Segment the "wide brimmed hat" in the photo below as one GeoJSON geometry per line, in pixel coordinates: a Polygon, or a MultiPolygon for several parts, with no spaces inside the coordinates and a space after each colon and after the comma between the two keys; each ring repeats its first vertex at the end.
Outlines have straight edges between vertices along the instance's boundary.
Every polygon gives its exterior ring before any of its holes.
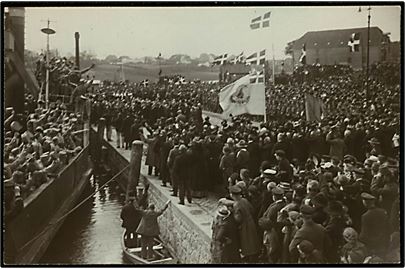
{"type": "Polygon", "coordinates": [[[229,216],[231,212],[225,207],[219,207],[217,211],[216,212],[217,215],[221,217],[227,217],[229,216]]]}
{"type": "Polygon", "coordinates": [[[236,145],[236,147],[241,148],[247,147],[247,145],[245,141],[244,140],[240,140],[236,145]]]}

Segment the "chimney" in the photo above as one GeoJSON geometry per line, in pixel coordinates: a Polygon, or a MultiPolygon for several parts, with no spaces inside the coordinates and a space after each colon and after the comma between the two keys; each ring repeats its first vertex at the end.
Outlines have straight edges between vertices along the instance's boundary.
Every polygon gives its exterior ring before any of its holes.
{"type": "Polygon", "coordinates": [[[79,68],[80,70],[80,57],[79,40],[80,36],[79,32],[75,32],[75,64],[78,70],[79,68]]]}

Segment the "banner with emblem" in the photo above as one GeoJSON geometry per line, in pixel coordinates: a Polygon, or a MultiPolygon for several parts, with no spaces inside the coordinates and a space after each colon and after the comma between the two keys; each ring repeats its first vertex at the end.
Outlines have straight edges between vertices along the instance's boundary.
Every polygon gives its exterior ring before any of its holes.
{"type": "Polygon", "coordinates": [[[226,86],[220,91],[219,96],[219,103],[223,110],[223,117],[227,119],[230,118],[230,113],[234,116],[243,114],[247,113],[253,115],[265,115],[265,87],[264,83],[256,83],[252,84],[250,81],[250,75],[246,75],[238,80],[226,86]]]}

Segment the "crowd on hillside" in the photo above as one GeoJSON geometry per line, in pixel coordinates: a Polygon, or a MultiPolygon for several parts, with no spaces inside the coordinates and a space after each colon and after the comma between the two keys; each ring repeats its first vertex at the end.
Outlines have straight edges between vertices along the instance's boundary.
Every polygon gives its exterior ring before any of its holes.
{"type": "Polygon", "coordinates": [[[245,117],[233,117],[231,121],[224,121],[219,125],[213,125],[208,117],[203,118],[202,113],[220,87],[219,85],[198,84],[164,87],[153,85],[147,87],[119,84],[101,88],[89,97],[93,99],[92,120],[95,125],[101,117],[106,120],[106,137],[111,140],[113,127],[118,135],[115,145],[128,149],[134,139],[142,140],[148,144],[146,163],[149,167],[149,174],[159,175],[163,185],[171,188],[173,196],[178,196],[180,204],[191,203],[194,197],[204,196],[208,190],[223,196],[213,227],[213,262],[222,263],[226,262],[317,263],[323,262],[332,263],[394,262],[399,260],[399,85],[372,79],[369,86],[371,94],[367,98],[359,81],[350,74],[344,73],[338,76],[329,76],[328,80],[285,86],[276,86],[277,91],[268,93],[275,116],[257,128],[245,117]],[[302,110],[302,91],[321,96],[325,103],[325,116],[320,123],[306,122],[300,114],[302,110]],[[290,108],[291,114],[282,110],[286,106],[290,108]]]}
{"type": "Polygon", "coordinates": [[[26,95],[25,112],[22,114],[16,114],[12,108],[6,108],[4,116],[4,137],[3,160],[4,164],[3,173],[5,192],[5,213],[7,217],[12,216],[18,213],[24,205],[24,199],[28,198],[31,194],[43,184],[56,177],[59,172],[67,165],[69,161],[81,151],[82,147],[82,119],[80,114],[69,112],[64,104],[60,100],[51,104],[49,108],[45,109],[42,102],[38,103],[31,95],[26,95]]]}

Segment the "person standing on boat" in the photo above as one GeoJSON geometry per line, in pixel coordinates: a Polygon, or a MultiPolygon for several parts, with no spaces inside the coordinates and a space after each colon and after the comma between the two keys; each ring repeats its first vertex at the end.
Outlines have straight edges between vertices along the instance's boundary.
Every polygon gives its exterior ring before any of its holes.
{"type": "Polygon", "coordinates": [[[140,211],[136,198],[133,194],[130,194],[128,199],[128,203],[122,208],[120,216],[122,220],[122,227],[126,229],[125,234],[125,239],[128,240],[137,239],[137,235],[136,231],[140,222],[141,222],[142,214],[140,211]]]}
{"type": "Polygon", "coordinates": [[[157,219],[168,207],[171,201],[168,201],[164,206],[162,210],[156,211],[154,204],[150,204],[146,210],[140,210],[142,217],[141,221],[136,231],[137,233],[141,235],[141,243],[142,249],[141,254],[144,259],[152,259],[154,255],[153,254],[153,250],[154,238],[159,236],[160,231],[157,219]]]}

